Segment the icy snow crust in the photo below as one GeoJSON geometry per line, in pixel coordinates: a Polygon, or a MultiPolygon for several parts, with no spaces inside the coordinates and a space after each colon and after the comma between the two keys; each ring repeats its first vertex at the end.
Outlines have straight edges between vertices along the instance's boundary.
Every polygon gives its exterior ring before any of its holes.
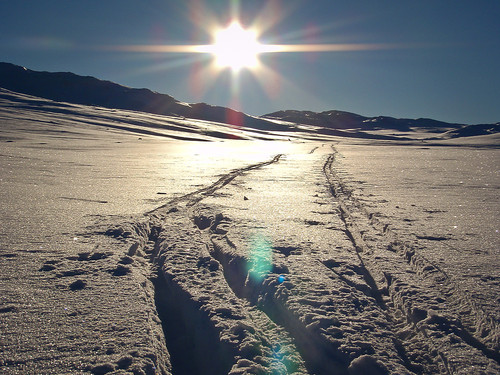
{"type": "Polygon", "coordinates": [[[0,374],[500,374],[499,339],[498,189],[500,185],[498,140],[495,136],[445,143],[358,141],[297,132],[286,136],[268,132],[254,132],[201,121],[57,103],[2,91],[0,113],[1,226],[0,237],[0,374]],[[247,139],[216,142],[219,132],[247,139]]]}

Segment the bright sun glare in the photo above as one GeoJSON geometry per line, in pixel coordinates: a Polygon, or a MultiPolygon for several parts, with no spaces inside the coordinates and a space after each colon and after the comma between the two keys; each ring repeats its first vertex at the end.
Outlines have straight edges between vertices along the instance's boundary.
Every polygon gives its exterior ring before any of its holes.
{"type": "MultiPolygon", "coordinates": [[[[205,59],[211,64],[204,64],[198,68],[194,69],[192,78],[193,86],[196,90],[204,90],[214,82],[221,71],[229,68],[232,72],[232,93],[236,94],[239,89],[238,82],[238,73],[245,69],[251,70],[254,75],[269,95],[276,95],[279,89],[282,78],[280,74],[259,60],[260,54],[279,53],[300,53],[360,51],[399,48],[405,47],[397,44],[372,43],[330,44],[267,44],[259,42],[258,38],[278,20],[272,17],[266,22],[262,16],[257,17],[249,28],[244,28],[238,20],[238,10],[234,8],[232,21],[226,28],[222,28],[214,15],[205,16],[206,25],[199,25],[208,33],[212,34],[212,44],[171,44],[149,45],[123,45],[108,47],[120,51],[147,53],[179,53],[184,54],[197,53],[210,55],[213,59],[205,59]]],[[[238,5],[237,1],[231,3],[238,5]]]]}
{"type": "Polygon", "coordinates": [[[212,52],[216,58],[216,62],[219,67],[227,67],[237,71],[243,68],[255,68],[258,64],[258,59],[257,55],[262,51],[262,46],[257,40],[257,35],[254,31],[245,29],[235,20],[227,28],[220,30],[215,34],[214,43],[212,47],[212,52]]]}

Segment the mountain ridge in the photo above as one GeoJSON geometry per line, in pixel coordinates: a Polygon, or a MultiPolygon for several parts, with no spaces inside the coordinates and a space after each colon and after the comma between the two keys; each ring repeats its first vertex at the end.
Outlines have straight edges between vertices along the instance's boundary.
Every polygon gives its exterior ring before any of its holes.
{"type": "Polygon", "coordinates": [[[145,88],[131,88],[109,81],[102,80],[89,76],[82,76],[67,72],[43,72],[31,70],[27,68],[4,62],[0,62],[0,87],[17,92],[36,96],[57,101],[64,101],[69,103],[139,111],[163,115],[178,116],[224,123],[239,126],[249,127],[262,130],[289,130],[288,126],[276,123],[270,120],[262,119],[228,108],[201,103],[190,104],[181,102],[169,95],[155,92],[145,88]]]}
{"type": "Polygon", "coordinates": [[[331,110],[320,112],[289,110],[283,110],[264,115],[263,117],[273,119],[278,119],[287,121],[338,129],[356,129],[368,130],[389,129],[403,131],[410,131],[412,127],[427,128],[459,128],[467,125],[464,124],[450,123],[426,118],[410,119],[385,116],[368,117],[349,112],[336,110],[331,110]]]}
{"type": "Polygon", "coordinates": [[[223,123],[231,125],[269,131],[297,131],[297,123],[316,127],[309,130],[323,134],[367,138],[395,138],[391,136],[370,134],[365,132],[380,130],[391,130],[401,132],[409,132],[417,128],[428,132],[445,134],[449,137],[454,137],[489,134],[500,132],[500,123],[470,125],[446,122],[425,118],[414,119],[396,118],[385,116],[369,117],[346,111],[332,110],[320,112],[293,110],[282,110],[260,116],[252,116],[230,108],[210,105],[206,103],[184,103],[167,94],[158,93],[146,88],[132,88],[108,81],[89,76],[83,76],[68,72],[44,72],[31,70],[11,63],[0,62],[0,87],[22,93],[57,101],[119,109],[133,110],[162,115],[176,116],[223,123]]]}

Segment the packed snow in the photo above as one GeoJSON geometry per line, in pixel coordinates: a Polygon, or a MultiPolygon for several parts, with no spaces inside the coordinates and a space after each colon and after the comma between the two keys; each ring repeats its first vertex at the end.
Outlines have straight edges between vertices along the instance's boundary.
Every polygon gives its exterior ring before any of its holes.
{"type": "Polygon", "coordinates": [[[204,121],[56,102],[2,90],[0,94],[0,183],[1,209],[0,254],[0,374],[216,374],[500,374],[500,282],[498,244],[499,141],[496,134],[454,139],[427,140],[418,132],[409,140],[370,140],[318,134],[305,125],[287,133],[247,129],[204,121]]]}

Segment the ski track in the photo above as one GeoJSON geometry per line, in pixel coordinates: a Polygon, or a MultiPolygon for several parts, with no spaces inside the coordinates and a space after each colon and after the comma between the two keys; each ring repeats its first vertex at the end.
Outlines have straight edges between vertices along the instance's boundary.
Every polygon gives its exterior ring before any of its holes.
{"type": "MultiPolygon", "coordinates": [[[[306,160],[311,168],[306,176],[283,175],[283,171],[293,171],[293,161],[280,154],[269,160],[230,171],[211,185],[177,198],[146,214],[145,218],[134,223],[114,226],[106,231],[107,236],[124,237],[130,245],[128,255],[147,257],[155,271],[156,308],[162,322],[170,363],[161,368],[172,368],[172,374],[421,374],[500,373],[498,349],[498,324],[476,305],[467,294],[455,287],[451,278],[419,253],[417,244],[391,229],[391,222],[382,222],[351,196],[342,180],[342,168],[336,161],[336,150],[326,151],[327,145],[311,149],[306,160]],[[305,231],[305,238],[276,227],[280,243],[266,243],[272,252],[257,254],[259,261],[270,266],[263,272],[251,257],[245,243],[249,230],[266,226],[265,222],[259,222],[259,201],[246,207],[247,222],[228,207],[241,183],[249,184],[255,179],[289,185],[301,178],[317,191],[309,191],[310,199],[314,199],[315,211],[295,213],[293,227],[305,231]],[[288,169],[272,167],[289,163],[288,169]]],[[[285,192],[282,198],[274,196],[276,209],[287,202],[285,192]]]]}
{"type": "Polygon", "coordinates": [[[338,200],[342,219],[359,256],[366,265],[366,272],[372,274],[371,278],[377,280],[377,284],[373,284],[388,300],[389,311],[397,325],[402,326],[400,337],[409,357],[416,357],[410,367],[420,372],[429,373],[464,373],[488,368],[491,373],[498,373],[500,360],[498,336],[499,330],[498,323],[475,304],[473,299],[465,292],[457,288],[452,279],[441,269],[418,252],[418,245],[402,238],[392,230],[390,223],[383,223],[371,213],[358,201],[352,198],[336,171],[335,162],[336,152],[333,148],[334,153],[329,156],[324,166],[324,171],[330,185],[332,194],[338,200]],[[423,348],[426,358],[421,358],[423,348]]]}

